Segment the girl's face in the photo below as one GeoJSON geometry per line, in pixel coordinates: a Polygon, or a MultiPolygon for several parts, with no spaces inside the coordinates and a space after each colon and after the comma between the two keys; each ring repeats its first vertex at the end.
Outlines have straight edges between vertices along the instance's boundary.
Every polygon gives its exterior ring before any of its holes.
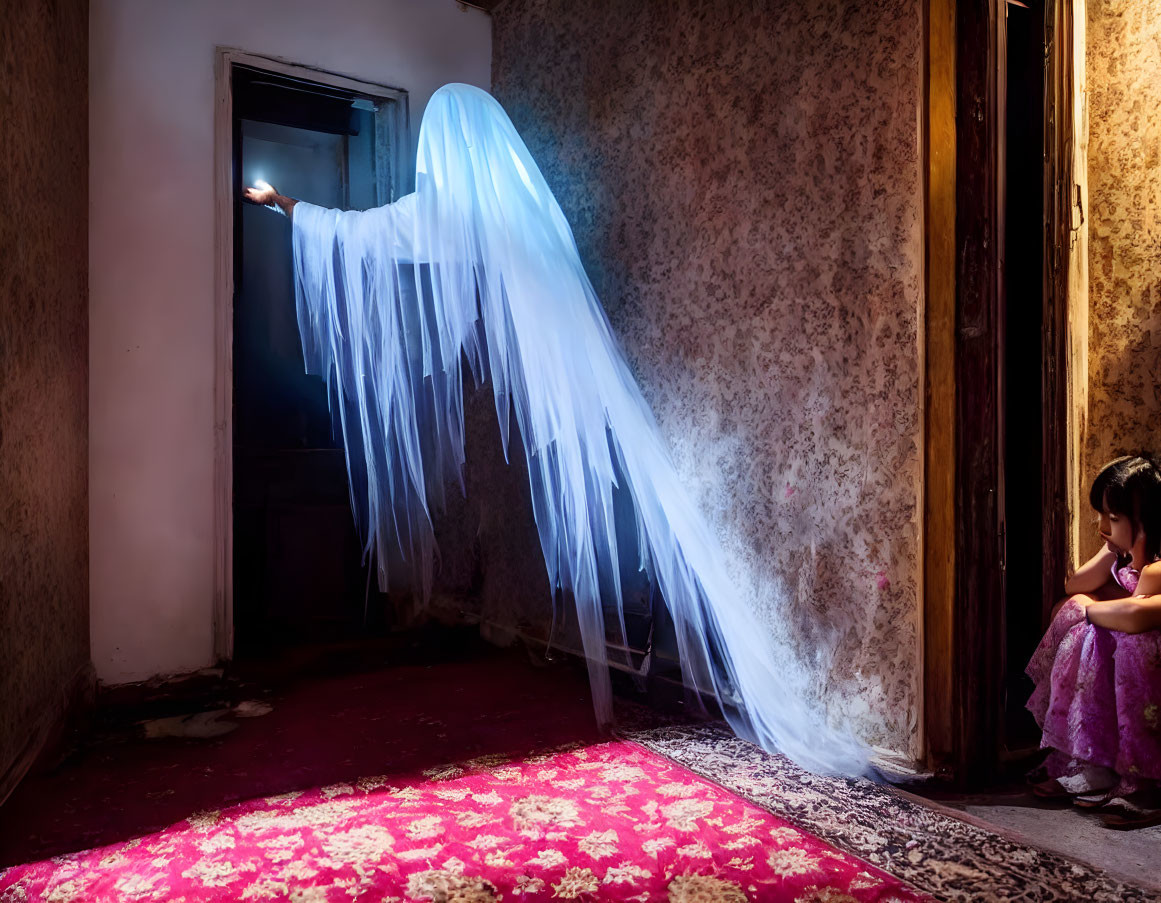
{"type": "Polygon", "coordinates": [[[1132,550],[1135,538],[1132,523],[1127,516],[1111,512],[1106,506],[1100,515],[1098,528],[1101,536],[1110,550],[1119,555],[1127,554],[1132,550]]]}

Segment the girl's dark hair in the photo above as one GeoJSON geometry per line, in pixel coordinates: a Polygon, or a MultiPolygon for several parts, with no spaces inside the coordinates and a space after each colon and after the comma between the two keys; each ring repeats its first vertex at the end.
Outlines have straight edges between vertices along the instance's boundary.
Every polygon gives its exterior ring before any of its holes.
{"type": "Polygon", "coordinates": [[[1105,465],[1095,478],[1089,494],[1090,505],[1099,512],[1105,511],[1129,518],[1135,538],[1142,530],[1145,537],[1145,561],[1153,561],[1161,556],[1161,470],[1149,453],[1118,457],[1105,465]]]}

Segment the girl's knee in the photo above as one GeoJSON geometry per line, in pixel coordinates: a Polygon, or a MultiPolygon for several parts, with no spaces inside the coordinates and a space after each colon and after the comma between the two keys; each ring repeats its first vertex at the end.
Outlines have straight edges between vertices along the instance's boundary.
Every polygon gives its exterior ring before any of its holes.
{"type": "Polygon", "coordinates": [[[1092,598],[1081,593],[1059,600],[1052,610],[1050,624],[1070,628],[1077,622],[1085,620],[1085,607],[1092,598]]]}

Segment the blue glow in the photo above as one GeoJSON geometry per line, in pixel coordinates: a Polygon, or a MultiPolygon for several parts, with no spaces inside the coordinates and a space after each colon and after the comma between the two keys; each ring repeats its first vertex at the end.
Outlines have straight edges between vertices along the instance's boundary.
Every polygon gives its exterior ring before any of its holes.
{"type": "MultiPolygon", "coordinates": [[[[599,721],[613,721],[602,597],[620,613],[622,555],[648,574],[673,616],[685,684],[718,699],[735,731],[769,750],[784,752],[806,768],[823,772],[862,773],[868,752],[847,730],[829,727],[819,705],[809,703],[794,650],[780,646],[737,593],[737,571],[684,488],[580,261],[570,227],[535,162],[499,103],[481,89],[453,83],[435,91],[424,114],[418,145],[416,192],[390,205],[363,212],[325,209],[299,201],[292,219],[298,314],[307,370],[338,381],[347,403],[341,407],[353,508],[367,545],[385,563],[393,542],[409,557],[422,598],[430,597],[435,546],[430,513],[441,506],[446,481],[463,483],[464,431],[461,361],[466,360],[478,384],[491,381],[506,456],[510,407],[528,460],[530,490],[543,555],[552,584],[575,600],[599,721]],[[632,499],[631,525],[614,513],[614,488],[632,499]]],[[[623,614],[617,641],[625,646],[623,614]]]]}

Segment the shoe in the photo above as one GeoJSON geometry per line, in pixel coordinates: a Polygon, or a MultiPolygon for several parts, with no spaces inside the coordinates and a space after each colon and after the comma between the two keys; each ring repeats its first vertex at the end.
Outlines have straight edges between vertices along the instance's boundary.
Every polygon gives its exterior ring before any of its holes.
{"type": "Polygon", "coordinates": [[[1116,812],[1103,815],[1102,820],[1106,827],[1116,830],[1128,830],[1144,828],[1161,825],[1161,809],[1151,810],[1140,809],[1133,814],[1123,814],[1116,812]]]}
{"type": "Polygon", "coordinates": [[[1117,830],[1129,830],[1161,825],[1161,808],[1156,808],[1156,794],[1140,795],[1134,794],[1129,797],[1119,797],[1109,803],[1107,807],[1108,811],[1102,815],[1102,821],[1106,827],[1117,830]],[[1135,801],[1132,797],[1139,797],[1135,801]]]}
{"type": "Polygon", "coordinates": [[[1115,797],[1115,791],[1112,789],[1102,791],[1097,791],[1078,795],[1073,797],[1072,802],[1074,806],[1084,809],[1098,809],[1103,807],[1110,803],[1115,797]]]}
{"type": "Polygon", "coordinates": [[[1076,795],[1068,790],[1057,780],[1053,778],[1032,785],[1031,790],[1032,794],[1040,799],[1051,800],[1061,800],[1068,799],[1076,795]]]}

